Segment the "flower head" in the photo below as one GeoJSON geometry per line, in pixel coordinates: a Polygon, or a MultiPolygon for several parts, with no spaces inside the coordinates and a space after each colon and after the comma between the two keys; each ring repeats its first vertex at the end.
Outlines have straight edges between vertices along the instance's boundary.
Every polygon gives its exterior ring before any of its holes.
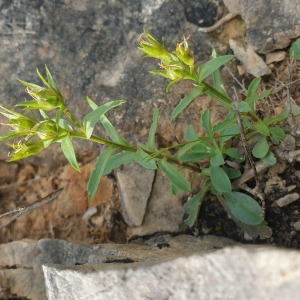
{"type": "Polygon", "coordinates": [[[151,57],[156,58],[160,60],[165,64],[170,64],[172,61],[172,57],[166,46],[164,42],[164,39],[162,39],[162,43],[159,43],[153,36],[148,33],[146,29],[144,29],[144,34],[146,37],[148,41],[141,39],[140,43],[139,41],[139,45],[140,47],[138,49],[145,53],[147,57],[151,57]]]}

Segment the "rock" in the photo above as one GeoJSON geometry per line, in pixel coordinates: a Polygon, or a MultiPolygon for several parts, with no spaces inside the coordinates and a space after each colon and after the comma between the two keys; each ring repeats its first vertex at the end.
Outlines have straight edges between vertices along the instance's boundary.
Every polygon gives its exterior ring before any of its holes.
{"type": "Polygon", "coordinates": [[[226,299],[275,299],[297,299],[299,294],[300,266],[300,254],[296,251],[288,251],[271,248],[235,247],[225,249],[212,253],[182,257],[165,261],[164,260],[141,263],[113,264],[76,266],[48,265],[43,265],[48,299],[125,299],[226,299]]]}
{"type": "Polygon", "coordinates": [[[300,221],[298,221],[294,223],[294,228],[297,229],[295,230],[299,232],[300,230],[300,221]]]}
{"type": "Polygon", "coordinates": [[[260,56],[250,47],[245,45],[241,42],[233,39],[229,39],[229,44],[235,55],[236,55],[237,59],[241,61],[247,72],[251,74],[256,77],[259,77],[271,73],[271,71],[260,56]]]}
{"type": "Polygon", "coordinates": [[[172,193],[172,189],[171,185],[166,177],[161,173],[163,172],[158,171],[155,180],[150,197],[148,201],[147,210],[141,226],[128,228],[127,233],[128,237],[130,238],[134,236],[145,236],[153,234],[157,232],[171,232],[175,233],[179,232],[183,223],[184,210],[181,199],[182,195],[180,194],[175,197],[172,193]]]}
{"type": "Polygon", "coordinates": [[[246,43],[256,52],[265,54],[278,49],[283,49],[290,45],[292,40],[300,36],[300,26],[299,19],[300,3],[299,1],[279,0],[272,0],[268,1],[258,0],[254,2],[251,0],[224,0],[224,4],[226,5],[230,12],[240,14],[246,24],[247,30],[246,43]]]}
{"type": "MultiPolygon", "coordinates": [[[[137,262],[146,263],[163,259],[171,259],[180,256],[184,256],[196,253],[203,253],[228,246],[235,245],[236,243],[228,239],[210,236],[199,238],[184,235],[173,237],[167,235],[154,238],[143,245],[133,244],[104,244],[89,246],[67,242],[62,240],[54,240],[48,239],[37,241],[29,240],[17,241],[10,243],[0,245],[0,283],[1,289],[5,282],[9,282],[10,292],[19,297],[26,297],[30,299],[37,300],[47,299],[42,269],[42,265],[51,264],[70,266],[79,265],[115,265],[115,263],[137,262]]],[[[4,298],[0,288],[0,298],[4,298]]],[[[59,297],[56,299],[63,299],[59,297]]]]}
{"type": "Polygon", "coordinates": [[[276,202],[279,207],[283,207],[299,199],[299,197],[300,197],[298,193],[291,193],[293,194],[288,194],[283,197],[279,198],[281,199],[276,200],[276,202]]]}
{"type": "Polygon", "coordinates": [[[122,214],[126,223],[130,226],[140,226],[143,221],[149,196],[152,190],[152,186],[155,174],[155,171],[151,170],[147,170],[140,166],[136,164],[129,164],[124,166],[116,172],[120,194],[120,197],[122,209],[122,214]]]}
{"type": "MultiPolygon", "coordinates": [[[[186,11],[190,11],[194,1],[144,1],[130,0],[125,2],[111,1],[81,0],[79,6],[68,0],[63,0],[56,3],[45,1],[34,3],[24,3],[17,0],[13,0],[0,7],[0,29],[3,34],[0,43],[1,73],[7,75],[0,78],[0,95],[4,106],[11,106],[25,97],[24,88],[16,79],[20,78],[30,82],[40,83],[36,72],[37,66],[44,74],[44,66],[47,65],[66,99],[71,111],[80,119],[91,110],[85,100],[87,94],[99,104],[116,99],[124,99],[128,102],[111,113],[109,117],[113,124],[132,142],[143,141],[147,136],[152,119],[154,106],[159,106],[163,110],[170,112],[181,98],[182,89],[175,89],[166,96],[165,89],[168,83],[162,77],[150,75],[148,71],[157,67],[157,61],[144,59],[141,52],[137,50],[139,38],[145,27],[159,39],[164,35],[171,50],[182,39],[183,35],[190,36],[191,47],[201,61],[208,59],[214,46],[213,39],[197,32],[197,26],[186,20],[186,11]],[[158,100],[163,98],[165,105],[160,105],[158,100]]],[[[65,162],[58,147],[51,147],[32,160],[36,163],[41,162],[51,164],[65,162]]],[[[99,154],[99,148],[83,141],[75,140],[75,145],[79,155],[89,149],[99,154]]],[[[8,149],[1,146],[0,153],[2,157],[7,158],[8,149]]],[[[204,5],[200,13],[206,18],[205,22],[209,22],[204,5]]],[[[103,134],[102,126],[98,126],[95,133],[103,134]]],[[[206,1],[214,11],[215,4],[210,1],[206,1]]],[[[189,84],[182,84],[189,87],[188,92],[192,90],[189,84]]]]}
{"type": "Polygon", "coordinates": [[[268,65],[274,62],[278,62],[282,61],[286,58],[287,52],[283,51],[273,51],[275,52],[268,53],[266,56],[266,64],[268,65]]]}

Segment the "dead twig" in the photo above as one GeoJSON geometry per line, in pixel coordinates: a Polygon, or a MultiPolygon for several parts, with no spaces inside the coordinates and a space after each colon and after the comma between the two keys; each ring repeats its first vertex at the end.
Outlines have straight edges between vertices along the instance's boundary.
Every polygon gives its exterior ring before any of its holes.
{"type": "Polygon", "coordinates": [[[36,209],[40,208],[42,206],[51,202],[59,196],[63,189],[64,188],[61,188],[41,199],[37,201],[32,204],[28,205],[24,207],[19,207],[11,211],[1,214],[0,213],[0,218],[16,213],[16,215],[14,216],[7,222],[2,225],[0,225],[0,229],[1,229],[7,226],[18,219],[20,216],[33,210],[36,209]]]}
{"type": "Polygon", "coordinates": [[[200,27],[199,26],[198,31],[207,33],[212,32],[219,28],[221,26],[226,22],[232,19],[238,15],[237,13],[229,13],[223,17],[213,25],[209,27],[200,27]]]}

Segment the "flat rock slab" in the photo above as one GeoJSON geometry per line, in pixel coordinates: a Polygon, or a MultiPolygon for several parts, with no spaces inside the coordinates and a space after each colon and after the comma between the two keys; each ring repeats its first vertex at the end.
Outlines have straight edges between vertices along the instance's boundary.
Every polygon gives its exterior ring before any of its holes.
{"type": "MultiPolygon", "coordinates": [[[[47,299],[46,294],[42,265],[53,265],[64,266],[67,268],[77,265],[85,265],[94,266],[117,264],[122,265],[125,263],[146,263],[177,258],[177,257],[190,255],[196,253],[205,253],[228,246],[236,245],[236,243],[228,239],[211,236],[199,238],[183,235],[173,237],[169,235],[155,237],[146,241],[141,239],[138,244],[102,244],[90,246],[68,242],[63,240],[44,239],[39,241],[27,240],[17,241],[10,243],[0,245],[0,288],[9,283],[10,292],[19,297],[25,297],[35,300],[40,300],[47,299]]],[[[4,297],[0,289],[0,299],[4,297]]],[[[56,299],[71,299],[73,298],[60,298],[60,296],[56,299]]]]}
{"type": "Polygon", "coordinates": [[[56,265],[43,265],[47,291],[48,300],[67,299],[116,299],[120,300],[133,299],[187,299],[196,300],[217,299],[228,300],[237,299],[241,300],[256,299],[270,299],[274,300],[293,299],[299,299],[300,261],[300,253],[295,251],[288,251],[271,248],[236,247],[221,250],[213,253],[178,258],[167,261],[141,263],[98,265],[68,267],[56,265]]]}

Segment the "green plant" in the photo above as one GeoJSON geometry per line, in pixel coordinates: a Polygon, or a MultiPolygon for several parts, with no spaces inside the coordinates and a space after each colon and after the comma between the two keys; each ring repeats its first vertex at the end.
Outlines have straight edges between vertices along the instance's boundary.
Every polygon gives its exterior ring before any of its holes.
{"type": "Polygon", "coordinates": [[[124,164],[135,162],[147,169],[161,169],[172,184],[173,193],[180,191],[191,192],[191,185],[184,175],[184,170],[191,170],[198,176],[201,183],[200,192],[196,193],[185,206],[188,216],[186,222],[190,227],[195,223],[202,203],[209,192],[215,195],[229,215],[247,232],[253,236],[259,235],[263,236],[268,229],[263,215],[264,209],[253,197],[265,202],[259,190],[251,196],[242,191],[242,187],[234,183],[243,176],[241,166],[247,157],[256,171],[250,151],[255,160],[261,160],[266,164],[274,165],[277,161],[272,151],[272,145],[278,145],[286,134],[282,124],[288,117],[289,112],[285,110],[281,115],[261,119],[255,112],[254,103],[270,95],[273,90],[268,90],[258,93],[261,80],[256,77],[251,83],[243,101],[232,99],[224,88],[220,72],[220,68],[234,57],[233,55],[218,56],[215,50],[212,54],[212,59],[198,67],[195,66],[194,58],[186,39],[178,44],[175,51],[170,52],[163,41],[159,42],[145,30],[144,37],[139,43],[139,49],[149,57],[159,59],[161,69],[150,73],[161,75],[171,80],[167,88],[167,92],[176,83],[182,80],[190,80],[195,88],[175,108],[171,116],[172,122],[193,101],[201,95],[206,94],[217,100],[228,109],[228,114],[222,122],[212,125],[209,108],[201,114],[201,122],[206,134],[200,137],[190,124],[184,137],[185,141],[174,146],[161,149],[156,148],[155,138],[159,117],[159,110],[155,109],[147,143],[134,147],[120,135],[105,115],[110,110],[126,102],[122,100],[112,101],[99,106],[88,96],[87,101],[92,110],[80,121],[70,112],[60,91],[47,68],[45,77],[38,71],[39,76],[44,86],[21,81],[25,85],[32,100],[19,103],[16,106],[25,108],[23,113],[0,106],[2,115],[10,121],[7,125],[11,131],[0,138],[0,142],[11,139],[20,138],[18,142],[11,144],[13,151],[10,155],[9,161],[19,160],[37,154],[54,143],[60,143],[62,151],[70,163],[76,170],[80,170],[72,143],[73,138],[88,140],[107,146],[98,158],[88,183],[88,200],[93,198],[97,190],[101,177],[124,164]],[[97,123],[101,123],[110,138],[106,139],[92,134],[97,123]],[[211,75],[213,83],[209,84],[207,79],[211,75]]]}

